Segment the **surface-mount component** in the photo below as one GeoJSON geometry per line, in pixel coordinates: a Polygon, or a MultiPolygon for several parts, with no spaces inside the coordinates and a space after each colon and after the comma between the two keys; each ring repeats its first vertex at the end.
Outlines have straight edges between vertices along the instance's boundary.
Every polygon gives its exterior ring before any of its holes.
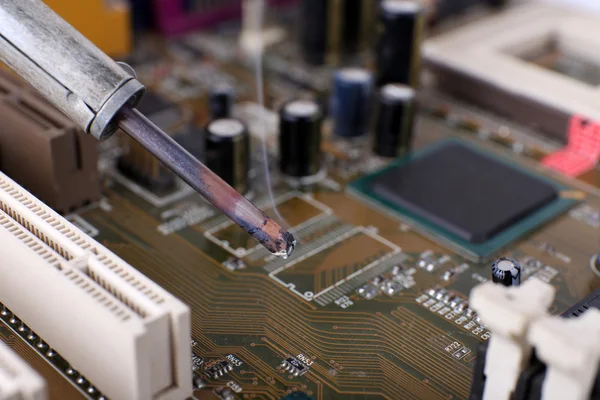
{"type": "Polygon", "coordinates": [[[376,73],[376,85],[383,85],[391,83],[400,83],[414,87],[418,85],[421,60],[420,53],[425,17],[424,9],[418,2],[402,0],[385,0],[380,2],[379,15],[380,28],[375,51],[376,73]]]}
{"type": "Polygon", "coordinates": [[[321,171],[321,128],[323,117],[322,111],[316,102],[308,100],[294,100],[284,104],[280,111],[279,159],[281,172],[288,177],[299,178],[305,178],[313,177],[321,171]]]}
{"type": "Polygon", "coordinates": [[[361,137],[367,133],[370,111],[370,106],[372,91],[372,75],[367,70],[356,68],[344,68],[335,73],[333,82],[331,102],[331,109],[335,135],[339,137],[350,138],[361,137]]]}
{"type": "Polygon", "coordinates": [[[375,122],[373,148],[375,154],[384,157],[395,157],[409,153],[412,146],[414,123],[416,111],[415,96],[415,91],[408,86],[399,84],[386,84],[378,91],[377,108],[375,122]]]}
{"type": "Polygon", "coordinates": [[[281,367],[286,371],[295,376],[299,376],[304,374],[309,371],[309,367],[296,358],[294,357],[288,357],[282,362],[281,367]]]}
{"type": "Polygon", "coordinates": [[[248,130],[245,124],[239,120],[231,118],[225,118],[212,121],[207,125],[205,130],[207,166],[240,193],[245,194],[249,191],[249,180],[248,176],[250,165],[250,138],[248,130]]]}
{"type": "Polygon", "coordinates": [[[494,283],[498,283],[508,287],[513,286],[519,286],[521,282],[521,266],[519,262],[513,259],[503,257],[495,261],[492,266],[492,280],[494,283]]]}
{"type": "Polygon", "coordinates": [[[214,392],[218,397],[221,400],[235,400],[235,396],[232,390],[228,387],[219,387],[214,390],[214,392]]]}
{"type": "Polygon", "coordinates": [[[136,400],[159,399],[172,400],[184,398],[191,393],[190,309],[156,284],[31,195],[3,174],[0,174],[0,276],[0,301],[84,375],[111,398],[136,400]]]}
{"type": "Polygon", "coordinates": [[[99,199],[100,195],[97,142],[82,131],[62,113],[11,75],[0,71],[0,152],[0,169],[22,185],[47,204],[61,213],[67,213],[99,199]]]}
{"type": "Polygon", "coordinates": [[[204,368],[204,373],[208,376],[213,379],[217,379],[231,371],[233,368],[229,362],[225,360],[216,360],[206,364],[204,368]]]}
{"type": "Polygon", "coordinates": [[[0,400],[47,400],[47,390],[46,383],[42,377],[32,368],[6,345],[0,341],[0,400]]]}
{"type": "Polygon", "coordinates": [[[352,192],[410,222],[422,231],[476,259],[485,258],[525,233],[541,225],[575,204],[574,200],[561,198],[560,191],[565,188],[558,183],[512,164],[477,147],[461,141],[447,140],[428,148],[413,156],[404,157],[381,170],[354,181],[351,185],[352,192]]]}
{"type": "Polygon", "coordinates": [[[573,9],[536,3],[532,3],[512,8],[486,19],[460,28],[441,36],[430,39],[424,46],[424,56],[426,63],[436,71],[441,88],[467,100],[491,109],[508,117],[530,125],[560,140],[566,139],[570,118],[575,115],[581,115],[593,121],[600,120],[600,101],[598,95],[600,56],[600,17],[593,13],[584,14],[573,9]]]}

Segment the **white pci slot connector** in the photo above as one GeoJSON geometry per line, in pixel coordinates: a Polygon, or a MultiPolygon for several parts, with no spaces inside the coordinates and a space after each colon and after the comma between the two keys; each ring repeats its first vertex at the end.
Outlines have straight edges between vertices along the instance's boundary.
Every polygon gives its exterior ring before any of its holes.
{"type": "Polygon", "coordinates": [[[190,311],[187,306],[52,210],[5,175],[0,172],[0,301],[112,400],[181,400],[192,394],[192,384],[190,334],[191,328],[190,311]]]}
{"type": "Polygon", "coordinates": [[[5,344],[0,341],[0,400],[47,400],[47,395],[46,383],[43,378],[5,344]]]}

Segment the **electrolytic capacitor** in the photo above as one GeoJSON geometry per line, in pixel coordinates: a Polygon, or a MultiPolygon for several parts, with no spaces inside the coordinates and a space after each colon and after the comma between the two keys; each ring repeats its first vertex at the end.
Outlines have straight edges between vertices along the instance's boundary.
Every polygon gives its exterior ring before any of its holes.
{"type": "Polygon", "coordinates": [[[280,170],[285,176],[296,178],[305,178],[315,176],[321,171],[321,129],[323,114],[320,107],[316,102],[309,100],[293,100],[283,105],[280,111],[280,135],[279,139],[280,161],[280,170]]]}
{"type": "Polygon", "coordinates": [[[304,60],[310,64],[319,65],[325,63],[328,53],[332,51],[331,47],[333,43],[339,43],[339,33],[335,26],[332,26],[333,20],[331,17],[336,12],[332,12],[332,5],[330,0],[303,0],[301,5],[300,12],[301,20],[299,21],[300,33],[300,45],[302,49],[304,60]]]}
{"type": "Polygon", "coordinates": [[[498,283],[508,287],[513,286],[519,286],[521,282],[521,265],[516,260],[509,258],[504,258],[504,257],[496,260],[492,266],[492,279],[494,283],[498,283]]]}
{"type": "Polygon", "coordinates": [[[300,45],[304,61],[312,65],[331,64],[336,64],[345,56],[354,56],[372,42],[372,28],[374,24],[376,5],[376,1],[372,0],[302,0],[299,13],[300,45]]]}
{"type": "Polygon", "coordinates": [[[368,127],[370,106],[372,91],[372,77],[370,73],[364,69],[354,68],[347,68],[335,72],[332,92],[331,105],[331,109],[334,127],[334,132],[336,136],[348,138],[354,138],[366,135],[368,127]]]}
{"type": "Polygon", "coordinates": [[[378,102],[375,123],[374,152],[378,155],[384,157],[395,157],[409,153],[411,149],[416,108],[415,99],[415,91],[411,88],[405,85],[397,84],[387,84],[381,88],[378,94],[378,102]]]}
{"type": "Polygon", "coordinates": [[[213,86],[209,92],[208,101],[210,115],[213,120],[224,118],[230,118],[232,115],[232,111],[235,100],[235,90],[231,85],[224,83],[213,86]]]}
{"type": "Polygon", "coordinates": [[[229,118],[215,120],[209,123],[205,129],[206,141],[206,155],[208,167],[234,188],[240,193],[245,194],[249,191],[249,180],[248,178],[250,157],[249,150],[250,145],[249,140],[249,134],[245,125],[240,120],[229,118]]]}
{"type": "Polygon", "coordinates": [[[393,0],[383,0],[380,5],[379,15],[380,29],[376,46],[376,80],[378,87],[390,83],[401,83],[414,87],[418,86],[420,63],[420,50],[425,18],[424,8],[417,1],[393,0]]]}

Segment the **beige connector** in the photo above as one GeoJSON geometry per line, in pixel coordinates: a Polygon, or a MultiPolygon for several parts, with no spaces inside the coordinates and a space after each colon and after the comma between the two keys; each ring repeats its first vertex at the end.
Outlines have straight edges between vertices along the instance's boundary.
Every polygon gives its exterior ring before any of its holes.
{"type": "Polygon", "coordinates": [[[182,400],[191,394],[190,312],[188,307],[100,244],[92,239],[4,175],[0,173],[0,288],[0,302],[4,304],[96,386],[111,399],[144,400],[182,400]]]}

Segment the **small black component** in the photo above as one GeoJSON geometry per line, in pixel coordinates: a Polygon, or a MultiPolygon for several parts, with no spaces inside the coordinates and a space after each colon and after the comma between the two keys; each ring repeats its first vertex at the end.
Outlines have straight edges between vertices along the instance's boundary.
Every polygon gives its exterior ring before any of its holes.
{"type": "Polygon", "coordinates": [[[381,27],[375,53],[377,75],[376,80],[377,85],[381,86],[390,83],[401,83],[414,87],[418,85],[420,62],[420,49],[424,24],[424,9],[418,2],[395,0],[384,0],[380,3],[379,18],[381,27]]]}
{"type": "Polygon", "coordinates": [[[305,374],[309,369],[309,367],[294,357],[288,357],[282,362],[281,367],[286,371],[290,373],[295,376],[299,376],[305,374]]]}
{"type": "Polygon", "coordinates": [[[485,155],[459,142],[448,142],[441,146],[404,165],[388,170],[371,181],[371,190],[389,203],[396,204],[409,210],[413,215],[437,225],[470,243],[482,243],[557,198],[557,189],[544,181],[485,155]]]}
{"type": "Polygon", "coordinates": [[[208,124],[205,130],[206,140],[206,148],[207,166],[241,194],[246,194],[249,189],[249,181],[248,177],[249,167],[249,163],[250,139],[248,131],[244,123],[236,119],[227,118],[213,121],[208,124]]]}
{"type": "Polygon", "coordinates": [[[213,379],[217,379],[232,370],[232,366],[228,361],[222,360],[218,360],[208,363],[204,368],[204,373],[208,376],[213,379]]]}
{"type": "Polygon", "coordinates": [[[235,100],[235,90],[230,84],[221,83],[211,88],[208,99],[210,115],[213,120],[225,118],[230,118],[232,115],[232,111],[235,100]]]}
{"type": "Polygon", "coordinates": [[[281,398],[280,400],[313,400],[313,398],[303,392],[293,392],[281,398]]]}
{"type": "Polygon", "coordinates": [[[221,387],[214,389],[214,393],[222,400],[235,400],[235,396],[232,390],[228,387],[221,387]]]}
{"type": "Polygon", "coordinates": [[[335,135],[339,137],[352,138],[363,136],[367,133],[369,120],[372,86],[372,76],[367,70],[356,68],[347,68],[339,70],[335,73],[332,91],[331,108],[335,135]]]}
{"type": "Polygon", "coordinates": [[[380,89],[378,97],[378,106],[376,115],[375,126],[374,151],[377,155],[384,157],[396,157],[400,155],[408,154],[411,150],[412,144],[415,110],[415,93],[413,89],[407,86],[399,84],[387,84],[380,89]]]}
{"type": "Polygon", "coordinates": [[[566,318],[575,318],[579,317],[591,308],[600,309],[600,289],[595,291],[590,294],[585,298],[571,307],[560,315],[566,318]]]}
{"type": "Polygon", "coordinates": [[[280,136],[279,140],[280,160],[280,168],[282,173],[290,177],[299,178],[309,177],[318,174],[321,169],[321,126],[323,118],[323,114],[319,106],[316,102],[308,100],[293,100],[283,105],[280,111],[280,136]]]}
{"type": "Polygon", "coordinates": [[[513,286],[519,286],[521,282],[521,266],[519,262],[511,258],[507,258],[503,257],[498,259],[493,263],[492,268],[492,279],[494,283],[498,283],[508,287],[513,286]]]}

